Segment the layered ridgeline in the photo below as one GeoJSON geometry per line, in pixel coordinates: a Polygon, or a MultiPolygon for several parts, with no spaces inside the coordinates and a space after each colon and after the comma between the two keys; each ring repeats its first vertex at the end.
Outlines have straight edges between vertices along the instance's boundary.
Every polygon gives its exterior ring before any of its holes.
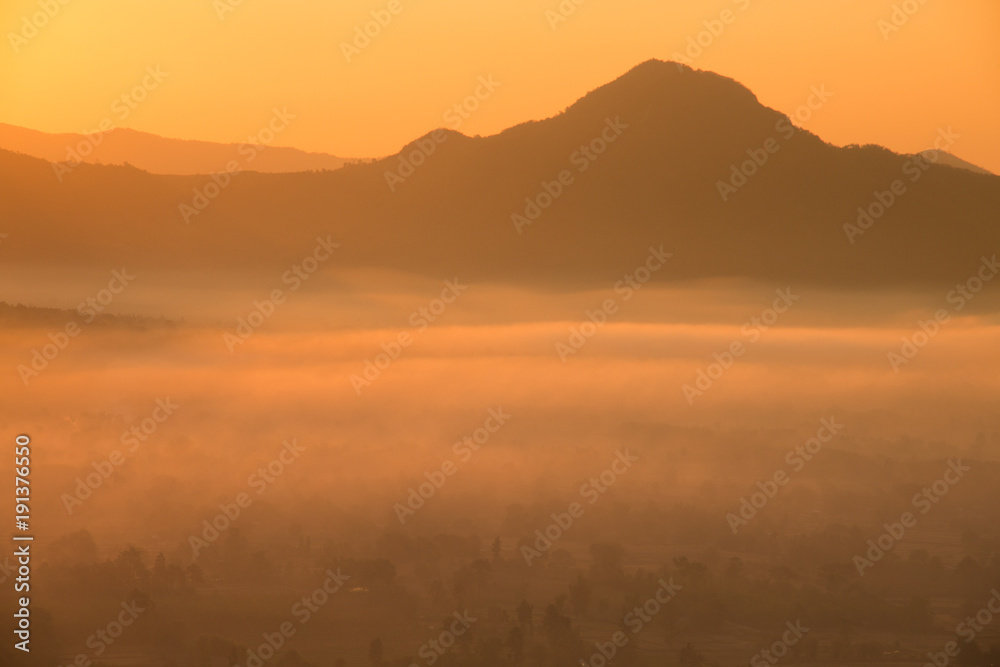
{"type": "MultiPolygon", "coordinates": [[[[50,161],[67,163],[65,174],[70,172],[74,163],[103,164],[127,164],[154,174],[192,175],[222,172],[230,159],[243,160],[260,146],[272,144],[276,133],[269,127],[263,128],[240,143],[227,144],[202,141],[171,139],[130,129],[114,128],[110,119],[106,119],[86,133],[69,133],[51,134],[0,123],[0,148],[50,161]]],[[[342,167],[346,160],[328,154],[308,152],[286,147],[268,146],[268,150],[259,152],[251,167],[256,172],[293,172],[336,169],[342,167]]]]}
{"type": "Polygon", "coordinates": [[[6,261],[100,268],[124,265],[146,268],[280,270],[298,260],[320,234],[340,243],[339,267],[371,267],[472,280],[559,283],[571,286],[612,284],[656,246],[673,253],[669,271],[655,272],[655,281],[737,275],[770,281],[838,285],[945,284],[967,275],[1000,248],[1000,177],[932,163],[925,157],[898,155],[877,146],[837,148],[794,126],[787,116],[761,105],[750,91],[728,78],[670,63],[650,60],[579,100],[559,116],[515,126],[495,136],[471,138],[441,129],[407,146],[396,156],[331,172],[276,174],[254,173],[256,159],[236,158],[217,176],[156,176],[130,167],[80,165],[58,180],[49,162],[7,152],[0,154],[0,217],[4,224],[6,261]]]}

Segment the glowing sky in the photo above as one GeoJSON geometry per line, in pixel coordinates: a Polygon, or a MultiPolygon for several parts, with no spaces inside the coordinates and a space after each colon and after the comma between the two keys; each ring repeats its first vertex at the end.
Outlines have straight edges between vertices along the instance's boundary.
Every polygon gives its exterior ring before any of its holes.
{"type": "Polygon", "coordinates": [[[589,91],[650,58],[669,59],[726,9],[733,14],[692,65],[730,76],[750,87],[763,103],[790,114],[807,99],[811,86],[824,84],[835,96],[802,125],[832,143],[879,143],[905,153],[930,148],[938,128],[950,126],[960,137],[951,152],[1000,174],[1000,127],[996,122],[1000,92],[1000,4],[994,0],[814,0],[585,0],[578,7],[554,28],[549,23],[561,0],[230,0],[147,0],[7,0],[0,9],[5,44],[0,49],[0,121],[50,132],[78,132],[93,129],[108,116],[120,125],[177,138],[238,142],[265,125],[275,107],[286,107],[296,118],[274,143],[350,157],[386,155],[431,129],[445,125],[444,112],[476,91],[478,77],[491,75],[501,84],[459,128],[465,134],[492,134],[518,122],[554,115],[589,91]],[[123,121],[111,107],[115,100],[141,82],[148,65],[169,73],[123,121]],[[392,3],[398,11],[376,37],[348,62],[340,43],[352,41],[356,29],[392,3]],[[12,40],[42,5],[58,9],[32,37],[12,40]],[[897,30],[885,33],[878,21],[889,21],[895,4],[917,9],[897,30]]]}

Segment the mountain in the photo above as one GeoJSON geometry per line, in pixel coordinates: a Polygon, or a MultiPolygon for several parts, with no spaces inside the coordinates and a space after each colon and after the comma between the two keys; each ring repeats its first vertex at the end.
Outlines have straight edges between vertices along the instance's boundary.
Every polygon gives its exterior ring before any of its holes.
{"type": "Polygon", "coordinates": [[[948,152],[934,149],[929,149],[919,153],[923,156],[940,164],[968,170],[975,173],[992,175],[992,172],[962,159],[948,152]]]}
{"type": "Polygon", "coordinates": [[[939,289],[973,273],[984,256],[1000,250],[1000,177],[945,167],[875,146],[836,147],[792,125],[785,115],[761,105],[751,91],[729,78],[671,63],[650,60],[587,95],[555,117],[521,124],[493,136],[472,138],[442,129],[424,136],[390,158],[319,173],[261,174],[246,170],[234,176],[161,176],[122,166],[81,165],[59,181],[46,161],[8,152],[0,153],[0,218],[9,236],[4,242],[5,261],[97,268],[123,265],[190,272],[223,269],[278,275],[309,252],[320,234],[342,244],[334,260],[339,267],[375,267],[441,278],[552,285],[570,288],[612,285],[644,261],[651,244],[674,254],[666,268],[653,274],[657,281],[739,276],[784,285],[858,286],[923,285],[939,289]],[[529,226],[521,221],[535,214],[528,199],[545,206],[529,226]],[[584,143],[602,154],[586,157],[584,143]],[[737,176],[740,164],[751,176],[737,176]]]}
{"type": "MultiPolygon", "coordinates": [[[[92,164],[129,164],[153,174],[189,175],[222,172],[229,160],[242,158],[238,144],[224,144],[201,141],[170,139],[130,129],[116,128],[102,134],[51,134],[0,123],[0,148],[54,162],[82,162],[92,164]]],[[[268,173],[339,169],[346,160],[328,154],[307,152],[292,148],[269,146],[253,164],[253,170],[268,173]]]]}

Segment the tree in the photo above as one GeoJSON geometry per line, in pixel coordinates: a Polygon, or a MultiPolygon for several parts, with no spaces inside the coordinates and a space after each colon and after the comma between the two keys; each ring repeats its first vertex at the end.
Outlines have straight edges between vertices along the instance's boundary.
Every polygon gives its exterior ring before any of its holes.
{"type": "Polygon", "coordinates": [[[533,606],[528,603],[524,598],[522,600],[517,608],[517,614],[518,624],[522,629],[533,630],[533,606]]]}
{"type": "Polygon", "coordinates": [[[193,563],[187,567],[185,572],[191,585],[193,586],[199,586],[204,584],[204,576],[201,567],[195,563],[193,563]]]}
{"type": "Polygon", "coordinates": [[[691,643],[687,643],[680,651],[679,658],[679,664],[683,667],[699,667],[705,663],[704,657],[699,653],[695,649],[691,643]]]}
{"type": "Polygon", "coordinates": [[[571,618],[564,613],[566,596],[560,594],[554,601],[546,607],[543,622],[543,627],[552,646],[558,646],[564,644],[572,636],[571,631],[571,618]]]}
{"type": "Polygon", "coordinates": [[[591,573],[595,580],[599,581],[616,580],[623,574],[622,564],[624,556],[624,549],[621,544],[610,542],[601,542],[590,545],[590,553],[592,558],[591,573]]]}
{"type": "Polygon", "coordinates": [[[156,557],[152,572],[152,586],[158,590],[170,589],[170,583],[167,565],[165,557],[163,553],[159,552],[156,557]]]}
{"type": "Polygon", "coordinates": [[[125,589],[145,589],[149,581],[150,573],[143,562],[145,552],[133,546],[129,546],[119,554],[114,563],[118,573],[119,579],[125,589]]]}
{"type": "Polygon", "coordinates": [[[571,603],[575,612],[580,616],[586,616],[591,599],[591,585],[582,575],[578,575],[575,583],[570,584],[569,588],[571,603]]]}
{"type": "Polygon", "coordinates": [[[524,635],[520,627],[516,626],[509,631],[506,645],[510,653],[510,659],[514,664],[518,664],[523,661],[524,655],[524,635]]]}
{"type": "Polygon", "coordinates": [[[471,563],[470,567],[472,574],[472,578],[476,586],[477,593],[481,595],[483,587],[489,582],[492,571],[489,561],[482,559],[476,559],[471,563]]]}
{"type": "Polygon", "coordinates": [[[374,667],[378,667],[381,665],[383,658],[383,646],[380,638],[374,638],[369,646],[369,660],[374,667]]]}

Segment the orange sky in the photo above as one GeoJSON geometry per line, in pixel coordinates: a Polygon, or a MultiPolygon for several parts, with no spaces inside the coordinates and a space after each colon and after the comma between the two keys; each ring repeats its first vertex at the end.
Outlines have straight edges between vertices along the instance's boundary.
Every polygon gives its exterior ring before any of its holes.
{"type": "Polygon", "coordinates": [[[215,7],[227,0],[62,0],[7,0],[0,11],[5,44],[0,50],[0,121],[50,132],[79,132],[96,128],[102,119],[164,136],[238,142],[267,125],[275,105],[297,116],[274,143],[351,157],[386,155],[431,129],[445,125],[444,112],[476,90],[478,77],[492,75],[501,85],[458,129],[467,134],[491,134],[520,121],[552,116],[589,91],[648,58],[670,59],[724,10],[732,11],[732,20],[692,64],[733,77],[753,89],[762,103],[790,114],[808,98],[810,86],[824,84],[835,96],[802,125],[833,143],[879,143],[905,153],[930,148],[938,128],[950,126],[961,136],[951,152],[1000,174],[1000,39],[1000,2],[990,0],[752,0],[586,0],[553,30],[545,12],[558,9],[561,0],[392,0],[401,11],[348,63],[340,45],[390,0],[228,0],[239,5],[221,19],[215,7]],[[151,64],[169,75],[122,121],[114,100],[140,83],[151,64]],[[885,39],[877,22],[889,19],[895,4],[911,4],[919,9],[885,39]],[[59,8],[33,36],[11,42],[42,4],[59,8]]]}

